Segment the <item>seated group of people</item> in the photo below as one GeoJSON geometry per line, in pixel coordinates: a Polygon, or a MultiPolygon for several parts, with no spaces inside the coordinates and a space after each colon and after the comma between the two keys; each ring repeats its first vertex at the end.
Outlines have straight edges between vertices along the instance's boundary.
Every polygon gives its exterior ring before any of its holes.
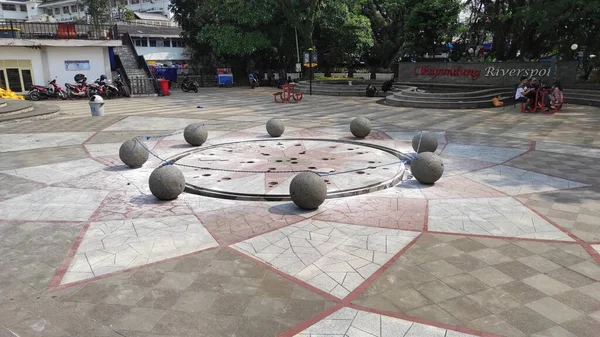
{"type": "MultiPolygon", "coordinates": [[[[537,92],[540,88],[540,85],[536,78],[529,78],[525,76],[521,76],[520,83],[517,87],[515,95],[515,101],[525,103],[525,110],[528,112],[535,108],[537,92]]],[[[564,99],[562,86],[559,81],[555,81],[551,89],[547,92],[543,98],[544,107],[547,111],[558,108],[562,105],[564,99]]],[[[537,97],[538,101],[541,98],[537,97]]]]}

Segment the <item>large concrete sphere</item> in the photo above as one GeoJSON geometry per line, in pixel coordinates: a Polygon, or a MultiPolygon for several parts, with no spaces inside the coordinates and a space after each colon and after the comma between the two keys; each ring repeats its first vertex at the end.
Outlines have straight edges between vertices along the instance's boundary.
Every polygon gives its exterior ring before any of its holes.
{"type": "Polygon", "coordinates": [[[363,116],[359,116],[359,117],[354,118],[350,126],[350,130],[353,135],[358,138],[364,138],[370,134],[372,127],[371,123],[369,119],[363,116]]]}
{"type": "Polygon", "coordinates": [[[285,126],[283,122],[279,119],[274,118],[269,120],[266,124],[266,129],[269,135],[273,137],[279,137],[283,134],[285,130],[285,126]]]}
{"type": "Polygon", "coordinates": [[[137,139],[131,139],[124,142],[121,146],[119,150],[119,156],[122,162],[132,168],[138,168],[142,167],[144,163],[148,160],[149,156],[149,152],[147,150],[137,139]]]}
{"type": "Polygon", "coordinates": [[[292,200],[299,208],[307,210],[317,209],[324,201],[327,195],[327,186],[323,179],[318,174],[310,172],[303,172],[296,175],[293,179],[290,185],[290,195],[292,200]]]}
{"type": "Polygon", "coordinates": [[[413,176],[420,182],[424,184],[432,184],[439,180],[442,176],[444,171],[444,165],[443,161],[441,157],[431,152],[423,152],[418,155],[418,159],[411,162],[411,171],[413,176]]]}
{"type": "Polygon", "coordinates": [[[415,135],[412,140],[412,146],[414,150],[420,152],[418,153],[425,152],[435,152],[438,146],[438,139],[436,134],[432,132],[425,131],[421,131],[415,135]],[[420,140],[420,145],[418,144],[420,140]]]}
{"type": "Polygon", "coordinates": [[[200,146],[206,141],[208,137],[208,133],[206,129],[203,124],[199,123],[195,123],[187,126],[184,131],[184,139],[190,144],[194,146],[200,146]]]}
{"type": "Polygon", "coordinates": [[[149,186],[150,190],[155,197],[161,200],[170,200],[175,199],[185,190],[185,178],[182,172],[176,167],[172,165],[165,165],[154,170],[149,178],[149,186]]]}

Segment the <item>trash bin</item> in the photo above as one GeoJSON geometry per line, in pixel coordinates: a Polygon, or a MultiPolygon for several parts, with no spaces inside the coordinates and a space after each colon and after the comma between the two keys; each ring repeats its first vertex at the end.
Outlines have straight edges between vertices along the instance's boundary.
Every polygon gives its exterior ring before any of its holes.
{"type": "Polygon", "coordinates": [[[104,116],[104,101],[102,97],[98,95],[94,95],[90,98],[89,103],[90,107],[92,116],[104,116]]]}
{"type": "Polygon", "coordinates": [[[158,80],[160,87],[166,97],[167,96],[169,95],[169,81],[165,79],[161,79],[159,80],[158,80]]]}

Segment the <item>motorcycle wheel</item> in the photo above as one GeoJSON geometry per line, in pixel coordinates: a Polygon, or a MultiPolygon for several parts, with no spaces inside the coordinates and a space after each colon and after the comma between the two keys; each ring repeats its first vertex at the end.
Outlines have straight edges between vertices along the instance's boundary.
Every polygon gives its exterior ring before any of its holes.
{"type": "Polygon", "coordinates": [[[63,90],[62,90],[58,92],[58,97],[62,99],[62,100],[66,100],[68,97],[67,93],[63,90]]]}
{"type": "Polygon", "coordinates": [[[39,101],[41,98],[41,93],[37,90],[33,90],[29,92],[29,98],[33,101],[39,101]]]}
{"type": "Polygon", "coordinates": [[[188,86],[184,85],[181,86],[182,91],[187,92],[189,92],[189,90],[188,86]]]}
{"type": "Polygon", "coordinates": [[[193,89],[194,93],[198,93],[198,88],[195,88],[193,89]]]}
{"type": "Polygon", "coordinates": [[[95,90],[92,90],[88,88],[86,91],[86,94],[88,98],[90,98],[94,95],[96,94],[95,90]]]}
{"type": "Polygon", "coordinates": [[[130,91],[128,87],[124,86],[122,88],[122,92],[124,97],[130,97],[130,91]]]}
{"type": "Polygon", "coordinates": [[[117,98],[118,96],[118,91],[111,89],[107,89],[106,92],[106,96],[108,99],[117,98]]]}

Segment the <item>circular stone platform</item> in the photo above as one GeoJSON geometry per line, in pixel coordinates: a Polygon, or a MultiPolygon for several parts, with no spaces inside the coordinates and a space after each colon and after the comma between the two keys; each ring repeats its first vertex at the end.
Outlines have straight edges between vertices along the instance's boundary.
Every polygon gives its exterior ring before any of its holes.
{"type": "Polygon", "coordinates": [[[188,190],[192,193],[215,197],[246,200],[290,200],[289,187],[294,176],[299,172],[310,171],[322,174],[328,188],[328,198],[347,196],[367,193],[393,186],[401,181],[406,167],[400,162],[406,158],[401,152],[381,146],[345,140],[303,139],[253,140],[221,144],[186,152],[170,159],[180,168],[185,177],[188,190]]]}

